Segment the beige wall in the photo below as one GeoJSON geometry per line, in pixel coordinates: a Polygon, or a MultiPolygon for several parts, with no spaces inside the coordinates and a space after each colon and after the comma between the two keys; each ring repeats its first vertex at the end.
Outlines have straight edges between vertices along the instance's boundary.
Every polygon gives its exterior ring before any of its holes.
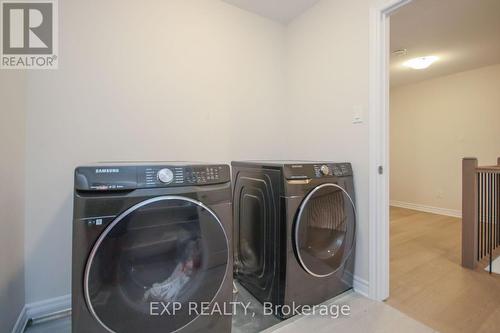
{"type": "Polygon", "coordinates": [[[13,327],[24,304],[25,299],[24,276],[24,193],[25,161],[25,115],[24,111],[25,89],[25,75],[15,71],[1,71],[0,76],[0,156],[0,250],[0,332],[10,332],[13,327]]]}
{"type": "Polygon", "coordinates": [[[124,160],[188,160],[229,161],[233,159],[282,158],[284,139],[277,125],[284,108],[284,27],[220,1],[191,0],[105,1],[72,1],[59,1],[60,31],[60,68],[55,71],[30,72],[28,85],[27,114],[27,154],[26,273],[27,303],[70,294],[73,171],[76,165],[97,161],[124,160]]]}
{"type": "Polygon", "coordinates": [[[289,25],[287,32],[287,112],[289,116],[290,137],[289,146],[295,156],[306,159],[321,160],[352,161],[355,174],[356,195],[358,210],[358,230],[355,276],[368,281],[368,163],[369,159],[368,140],[368,100],[369,6],[375,1],[361,0],[354,1],[344,0],[323,0],[289,25]],[[359,108],[365,123],[353,125],[352,118],[359,108]]]}
{"type": "Polygon", "coordinates": [[[390,121],[391,141],[391,200],[461,211],[461,159],[467,156],[478,157],[481,164],[488,165],[496,164],[496,159],[500,154],[500,64],[408,85],[391,89],[390,121]]]}

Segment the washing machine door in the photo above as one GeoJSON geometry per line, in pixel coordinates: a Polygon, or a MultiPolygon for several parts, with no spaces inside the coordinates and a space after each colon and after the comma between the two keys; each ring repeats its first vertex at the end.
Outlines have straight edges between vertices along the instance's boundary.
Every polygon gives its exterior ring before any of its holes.
{"type": "Polygon", "coordinates": [[[221,222],[212,210],[201,203],[192,199],[178,196],[162,196],[141,202],[123,213],[107,226],[93,247],[86,266],[84,278],[84,290],[88,309],[100,325],[109,332],[125,333],[130,332],[174,332],[186,327],[198,317],[203,302],[212,303],[224,281],[229,260],[229,249],[227,237],[221,222]]]}
{"type": "Polygon", "coordinates": [[[316,187],[308,193],[300,205],[295,223],[293,238],[295,253],[300,264],[306,272],[315,277],[326,277],[332,275],[343,266],[352,253],[355,243],[356,220],[355,207],[353,200],[345,190],[337,184],[326,183],[316,187]]]}

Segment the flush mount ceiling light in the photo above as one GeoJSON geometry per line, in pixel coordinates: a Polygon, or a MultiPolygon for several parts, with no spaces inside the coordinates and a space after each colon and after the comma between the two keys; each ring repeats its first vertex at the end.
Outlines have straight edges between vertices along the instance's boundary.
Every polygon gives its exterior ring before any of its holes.
{"type": "Polygon", "coordinates": [[[399,56],[406,56],[408,54],[408,50],[405,48],[401,49],[399,49],[392,51],[392,55],[399,56]]]}
{"type": "Polygon", "coordinates": [[[435,56],[426,56],[424,57],[414,58],[407,61],[403,63],[403,66],[418,70],[425,69],[432,65],[435,61],[436,62],[439,58],[435,56]]]}

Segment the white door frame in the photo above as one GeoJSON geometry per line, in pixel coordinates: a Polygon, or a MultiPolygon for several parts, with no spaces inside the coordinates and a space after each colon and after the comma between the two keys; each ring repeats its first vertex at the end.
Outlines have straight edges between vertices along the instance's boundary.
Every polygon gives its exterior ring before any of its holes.
{"type": "Polygon", "coordinates": [[[413,0],[384,0],[381,6],[373,7],[370,11],[370,74],[369,89],[370,93],[369,100],[369,188],[369,298],[382,301],[389,297],[389,156],[389,80],[390,34],[389,16],[396,10],[413,0]]]}

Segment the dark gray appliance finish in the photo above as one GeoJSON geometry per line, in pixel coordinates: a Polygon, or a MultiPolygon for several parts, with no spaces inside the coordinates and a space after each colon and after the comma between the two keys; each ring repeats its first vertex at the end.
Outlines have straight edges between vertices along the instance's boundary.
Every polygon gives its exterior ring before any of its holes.
{"type": "MultiPolygon", "coordinates": [[[[261,302],[270,302],[277,306],[282,305],[315,305],[334,297],[347,290],[352,288],[355,252],[356,218],[353,177],[351,163],[314,162],[306,161],[247,161],[245,162],[232,162],[233,183],[234,239],[234,262],[235,278],[261,302]]],[[[287,318],[289,314],[277,312],[281,318],[287,318]]]]}
{"type": "Polygon", "coordinates": [[[208,165],[164,162],[160,163],[135,164],[127,163],[95,165],[75,168],[73,235],[72,294],[72,333],[96,333],[113,332],[121,333],[174,332],[189,333],[196,332],[231,332],[231,317],[223,315],[199,316],[194,311],[189,313],[188,302],[211,302],[220,306],[232,301],[232,216],[230,170],[228,165],[208,165]],[[155,308],[155,315],[164,310],[163,303],[170,311],[157,316],[150,316],[151,307],[155,308]],[[181,302],[182,308],[173,315],[173,302],[181,302]]]}

